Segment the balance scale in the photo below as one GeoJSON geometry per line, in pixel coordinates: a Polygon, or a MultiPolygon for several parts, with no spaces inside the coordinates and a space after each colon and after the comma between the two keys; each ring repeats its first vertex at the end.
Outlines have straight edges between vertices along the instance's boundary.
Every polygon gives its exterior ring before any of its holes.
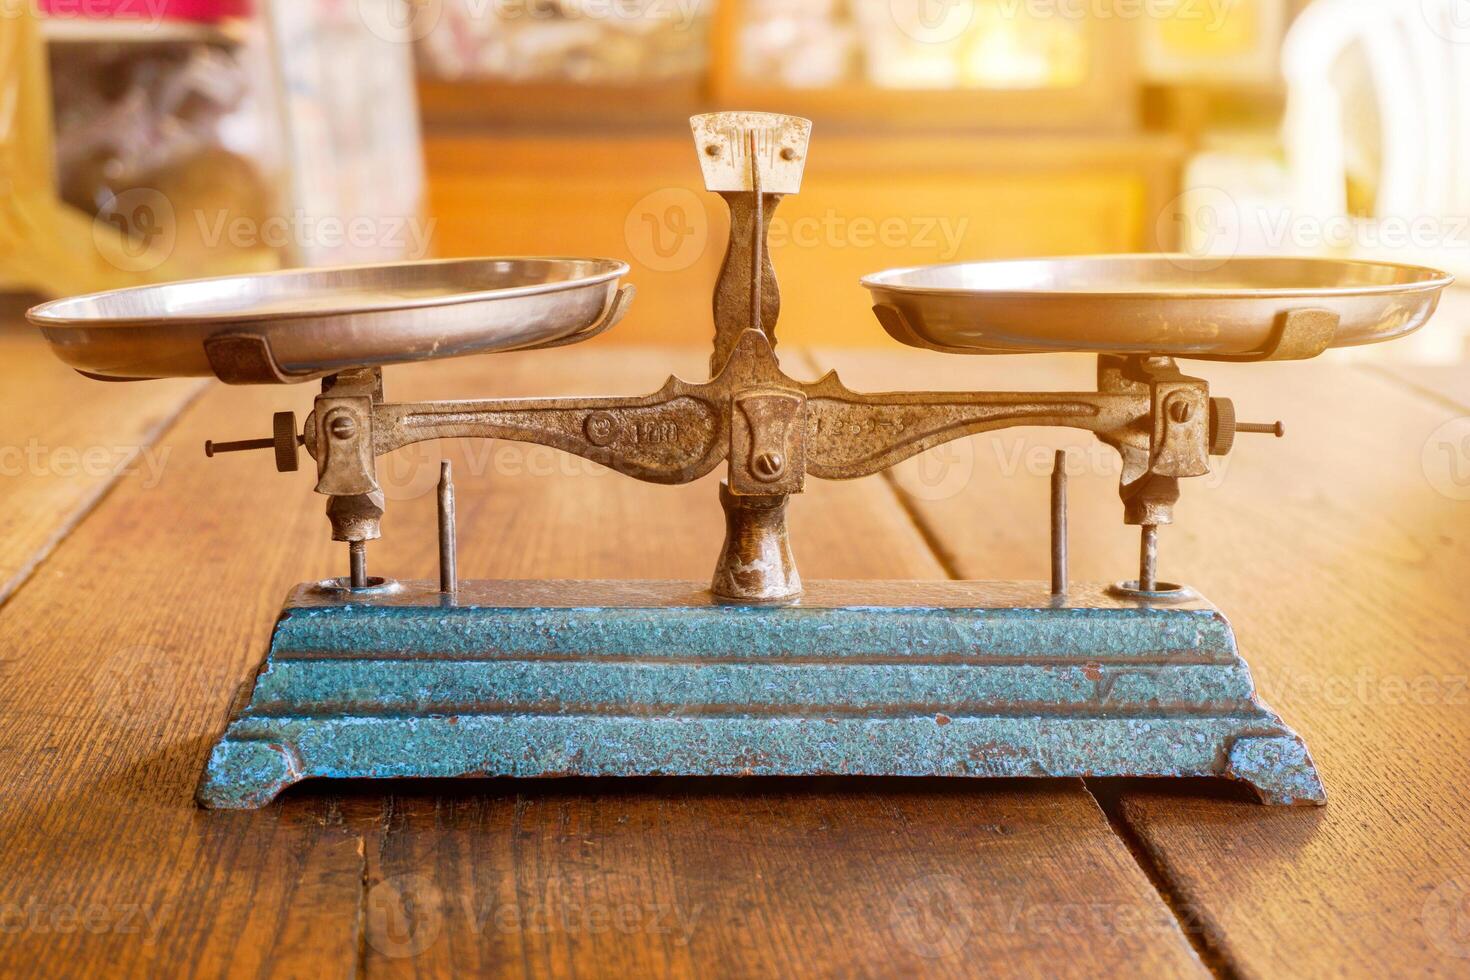
{"type": "Polygon", "coordinates": [[[1156,577],[1157,529],[1172,522],[1181,478],[1204,476],[1240,433],[1283,433],[1280,424],[1247,424],[1200,379],[1181,374],[1175,358],[1233,361],[1297,359],[1408,334],[1427,321],[1450,277],[1427,268],[1316,259],[1201,259],[1150,255],[968,263],[886,271],[863,280],[884,330],[906,345],[964,354],[1087,351],[1099,355],[1096,392],[852,392],[833,373],[811,383],[787,376],[775,355],[779,295],[765,240],[781,197],[799,191],[811,128],[806,119],[726,111],[691,120],[704,183],[729,205],[731,238],[713,294],[715,334],[708,381],[668,380],[650,395],[393,403],[384,398],[383,365],[467,354],[552,347],[590,339],[618,322],[634,297],[626,263],[600,258],[487,258],[282,272],[133,288],[46,303],[29,314],[65,363],[103,380],[212,375],[229,384],[322,383],[305,425],[278,412],[271,438],[206,444],[206,454],[267,448],[282,472],[297,469],[299,446],[314,460],[334,539],[349,545],[349,575],[296,586],[287,597],[262,667],[241,689],[196,794],[206,808],[256,808],[308,778],[839,774],[973,777],[1220,776],[1247,782],[1266,804],[1323,804],[1324,788],[1303,740],[1258,698],[1227,618],[1191,589],[1156,577]],[[1019,425],[1084,428],[1120,454],[1123,520],[1142,529],[1138,577],[1111,585],[1067,581],[1065,475],[1053,476],[1051,582],[802,582],[787,533],[785,507],[808,480],[867,477],[948,440],[1019,425]],[[623,581],[458,581],[452,476],[444,463],[439,491],[440,581],[400,582],[368,575],[366,543],[379,537],[384,505],[374,460],[413,442],[454,438],[510,439],[557,448],[653,484],[687,484],[723,464],[726,534],[710,583],[623,581]]]}

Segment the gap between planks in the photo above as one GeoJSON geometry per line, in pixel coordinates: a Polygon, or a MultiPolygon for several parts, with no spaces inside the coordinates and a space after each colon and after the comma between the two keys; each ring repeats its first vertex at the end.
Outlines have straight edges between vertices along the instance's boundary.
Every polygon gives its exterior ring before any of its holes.
{"type": "Polygon", "coordinates": [[[1224,948],[1209,935],[1205,918],[1166,870],[1161,856],[1140,837],[1122,812],[1121,799],[1124,781],[1101,782],[1091,779],[1083,779],[1084,788],[1107,820],[1113,832],[1123,843],[1170,912],[1203,966],[1221,980],[1236,980],[1244,975],[1230,959],[1224,948]]]}

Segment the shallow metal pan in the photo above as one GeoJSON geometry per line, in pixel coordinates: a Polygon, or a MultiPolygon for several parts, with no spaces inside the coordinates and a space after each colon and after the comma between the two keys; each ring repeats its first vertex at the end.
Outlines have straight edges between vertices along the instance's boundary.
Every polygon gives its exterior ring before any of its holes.
{"type": "Polygon", "coordinates": [[[115,380],[220,374],[206,343],[221,337],[258,337],[286,380],[303,380],[341,369],[531,347],[567,339],[596,326],[611,313],[620,278],[629,271],[626,262],[599,258],[495,257],[297,270],[166,283],[74,297],[41,304],[27,314],[63,361],[86,374],[115,380]]]}
{"type": "Polygon", "coordinates": [[[903,343],[953,352],[981,354],[1074,351],[1250,358],[1268,353],[1283,315],[1298,310],[1323,310],[1339,318],[1329,346],[1351,346],[1393,339],[1421,327],[1453,277],[1433,269],[1376,262],[1287,257],[1225,259],[1143,254],[962,263],[890,270],[863,278],[886,330],[903,343]]]}

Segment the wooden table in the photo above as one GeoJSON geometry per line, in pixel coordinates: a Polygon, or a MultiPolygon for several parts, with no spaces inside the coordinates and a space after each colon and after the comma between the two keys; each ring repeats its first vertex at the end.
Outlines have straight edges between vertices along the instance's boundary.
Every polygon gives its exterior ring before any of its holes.
{"type": "MultiPolygon", "coordinates": [[[[86,383],[21,335],[0,337],[8,410],[0,415],[4,497],[0,528],[0,975],[378,976],[478,972],[514,975],[888,976],[909,975],[1465,975],[1470,972],[1470,615],[1470,456],[1453,419],[1470,414],[1470,388],[1333,363],[1200,369],[1250,417],[1288,421],[1286,442],[1244,437],[1217,477],[1193,481],[1162,543],[1161,571],[1196,585],[1231,615],[1265,696],[1309,741],[1332,797],[1325,810],[1263,808],[1227,784],[1185,782],[858,780],[648,780],[301,786],[260,812],[202,812],[190,796],[233,689],[259,661],[278,605],[291,583],[342,571],[308,474],[277,475],[265,454],[204,459],[202,440],[262,435],[271,410],[309,408],[311,390],[86,383]]],[[[1102,581],[1126,577],[1137,545],[1116,501],[1115,462],[1080,433],[1021,429],[945,447],[885,478],[813,486],[790,513],[798,559],[807,578],[1045,578],[1046,484],[1052,448],[1072,449],[1073,575],[1102,581]]],[[[685,488],[647,487],[541,448],[474,443],[408,449],[382,466],[391,506],[371,567],[401,578],[433,575],[434,484],[441,453],[456,461],[463,575],[467,577],[708,577],[722,528],[713,478],[685,488]]],[[[599,342],[580,348],[389,370],[389,395],[403,398],[652,390],[670,369],[698,378],[704,351],[631,351],[599,342]]],[[[801,376],[836,366],[853,387],[1088,387],[1092,366],[1082,358],[966,359],[920,354],[789,350],[786,367],[801,376]]]]}

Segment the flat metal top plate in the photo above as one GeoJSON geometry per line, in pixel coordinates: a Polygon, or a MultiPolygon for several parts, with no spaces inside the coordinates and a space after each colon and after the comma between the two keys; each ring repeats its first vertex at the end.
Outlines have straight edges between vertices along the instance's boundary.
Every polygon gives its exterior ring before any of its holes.
{"type": "Polygon", "coordinates": [[[1453,277],[1433,269],[1385,263],[1301,257],[1197,258],[1179,255],[1141,254],[963,263],[890,270],[863,278],[886,330],[905,344],[962,353],[1005,353],[1069,351],[1208,356],[1248,356],[1268,348],[1281,315],[1294,310],[1326,310],[1341,318],[1331,346],[1352,346],[1394,339],[1423,326],[1453,277]]]}
{"type": "Polygon", "coordinates": [[[1102,584],[1074,583],[1065,597],[1052,597],[1047,583],[1008,581],[913,581],[819,580],[806,582],[804,596],[789,605],[728,605],[715,602],[706,583],[672,580],[466,580],[452,598],[440,592],[435,582],[407,581],[357,592],[346,592],[332,579],[328,584],[306,583],[295,586],[287,600],[287,608],[317,608],[356,605],[381,607],[536,608],[594,609],[603,608],[662,608],[721,609],[736,613],[796,607],[810,609],[1078,609],[1214,611],[1214,606],[1196,595],[1179,602],[1156,603],[1116,596],[1102,584]]]}
{"type": "Polygon", "coordinates": [[[27,314],[64,362],[89,374],[119,379],[212,375],[203,341],[216,334],[246,332],[265,336],[281,368],[291,373],[308,373],[522,348],[564,338],[595,325],[611,305],[627,263],[606,258],[494,257],[293,270],[150,285],[61,299],[35,307],[27,314]]]}
{"type": "Polygon", "coordinates": [[[762,188],[765,193],[792,194],[799,192],[805,165],[812,125],[808,119],[771,113],[732,111],[692,116],[690,121],[706,189],[714,192],[753,191],[749,136],[755,136],[755,165],[760,170],[762,188]]]}

